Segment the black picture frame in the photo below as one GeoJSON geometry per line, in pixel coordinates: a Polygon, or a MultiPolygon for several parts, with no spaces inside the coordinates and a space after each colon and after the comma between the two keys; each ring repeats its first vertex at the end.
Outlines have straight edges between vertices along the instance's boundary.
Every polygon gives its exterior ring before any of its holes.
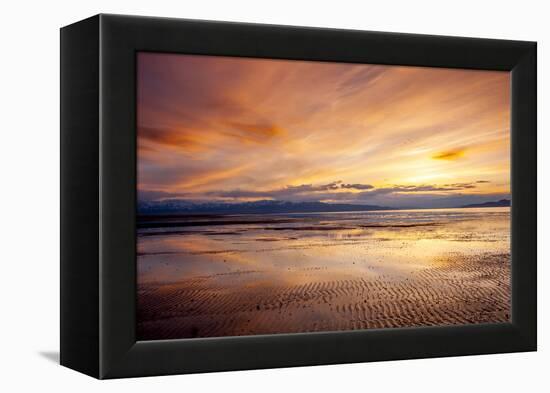
{"type": "Polygon", "coordinates": [[[61,29],[61,364],[97,378],[110,378],[343,363],[527,351],[536,351],[537,334],[536,324],[536,42],[531,42],[358,31],[111,15],[101,14],[61,29]],[[138,51],[291,59],[511,71],[512,225],[512,323],[502,324],[411,328],[190,339],[136,342],[136,76],[136,55],[138,51]]]}

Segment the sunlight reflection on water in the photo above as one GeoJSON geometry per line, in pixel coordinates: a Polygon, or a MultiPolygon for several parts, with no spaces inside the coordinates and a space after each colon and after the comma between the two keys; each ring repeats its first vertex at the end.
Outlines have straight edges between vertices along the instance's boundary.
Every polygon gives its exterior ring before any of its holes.
{"type": "Polygon", "coordinates": [[[188,224],[197,218],[185,217],[186,225],[138,230],[138,283],[166,283],[194,277],[211,276],[225,284],[244,285],[260,285],[264,280],[271,284],[298,284],[319,279],[343,279],[372,274],[388,274],[396,277],[424,267],[445,256],[454,253],[469,255],[484,253],[510,253],[510,208],[481,208],[477,209],[446,209],[302,214],[246,215],[211,217],[201,220],[200,225],[188,224]],[[262,274],[232,274],[239,272],[261,272],[262,274]]]}

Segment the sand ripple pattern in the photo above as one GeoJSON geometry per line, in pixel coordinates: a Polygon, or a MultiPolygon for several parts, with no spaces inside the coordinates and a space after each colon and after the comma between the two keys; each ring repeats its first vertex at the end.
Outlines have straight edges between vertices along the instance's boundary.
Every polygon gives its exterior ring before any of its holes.
{"type": "Polygon", "coordinates": [[[435,260],[426,268],[399,275],[370,274],[356,275],[348,279],[330,280],[330,272],[325,280],[317,278],[300,285],[272,285],[264,282],[261,271],[242,271],[231,273],[235,277],[203,276],[168,284],[141,284],[138,289],[138,337],[142,340],[286,333],[422,326],[510,322],[510,254],[488,254],[475,256],[451,255],[435,260]],[[261,285],[238,285],[232,280],[244,275],[256,275],[261,285]]]}

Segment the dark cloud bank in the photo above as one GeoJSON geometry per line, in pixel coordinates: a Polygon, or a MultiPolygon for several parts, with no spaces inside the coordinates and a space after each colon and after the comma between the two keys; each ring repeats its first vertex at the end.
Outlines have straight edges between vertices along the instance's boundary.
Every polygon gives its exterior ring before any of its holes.
{"type": "Polygon", "coordinates": [[[190,204],[213,203],[222,203],[233,204],[248,201],[257,201],[262,200],[294,203],[317,202],[333,204],[372,205],[397,208],[432,208],[459,207],[464,205],[481,203],[509,198],[511,194],[507,193],[472,194],[463,192],[474,190],[479,184],[488,183],[485,179],[473,182],[444,184],[446,185],[394,185],[390,187],[376,188],[372,185],[359,183],[349,184],[338,181],[320,185],[304,184],[296,186],[288,186],[278,189],[260,191],[239,189],[215,191],[210,191],[203,194],[175,194],[159,191],[139,191],[139,203],[173,203],[177,201],[190,204]]]}

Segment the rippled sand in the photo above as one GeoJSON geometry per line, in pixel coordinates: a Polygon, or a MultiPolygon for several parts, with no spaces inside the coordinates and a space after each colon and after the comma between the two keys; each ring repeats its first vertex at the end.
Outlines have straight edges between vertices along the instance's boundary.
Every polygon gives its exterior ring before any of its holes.
{"type": "Polygon", "coordinates": [[[510,318],[510,220],[508,207],[485,209],[460,209],[383,212],[257,216],[195,217],[149,220],[138,233],[138,339],[142,340],[382,328],[508,322],[510,318]]]}

